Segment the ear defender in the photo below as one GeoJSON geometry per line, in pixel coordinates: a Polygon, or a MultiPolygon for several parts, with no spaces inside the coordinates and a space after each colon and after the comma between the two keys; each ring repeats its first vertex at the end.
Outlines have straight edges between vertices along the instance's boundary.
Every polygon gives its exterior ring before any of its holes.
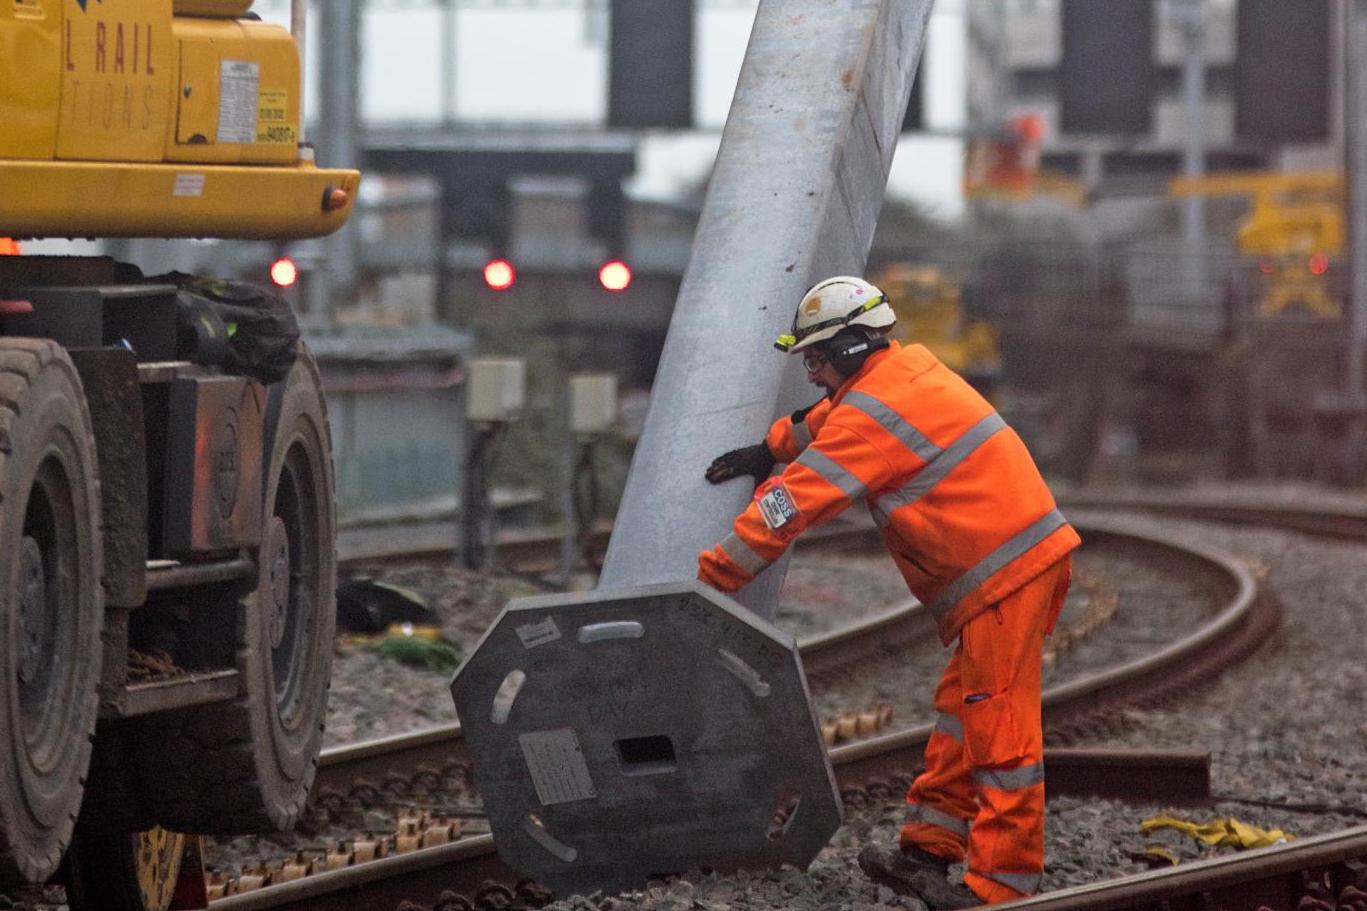
{"type": "Polygon", "coordinates": [[[827,346],[827,360],[841,375],[850,376],[857,372],[870,355],[889,346],[889,338],[885,335],[878,335],[871,337],[860,329],[848,329],[840,331],[827,346]]]}

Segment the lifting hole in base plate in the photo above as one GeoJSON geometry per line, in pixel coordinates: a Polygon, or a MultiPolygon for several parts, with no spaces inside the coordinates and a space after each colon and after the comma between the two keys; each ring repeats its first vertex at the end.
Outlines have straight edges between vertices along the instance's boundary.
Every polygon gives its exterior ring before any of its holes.
{"type": "Polygon", "coordinates": [[[515,669],[507,674],[493,698],[490,719],[492,723],[499,725],[506,724],[515,701],[526,680],[526,673],[519,669],[515,669]]]}
{"type": "Polygon", "coordinates": [[[615,741],[622,771],[627,775],[644,775],[671,772],[676,769],[676,757],[672,741],[666,735],[654,735],[644,737],[626,738],[615,741]]]}
{"type": "Polygon", "coordinates": [[[528,813],[523,822],[523,830],[545,850],[565,863],[573,863],[577,858],[577,850],[561,841],[549,832],[540,816],[534,813],[528,813]]]}

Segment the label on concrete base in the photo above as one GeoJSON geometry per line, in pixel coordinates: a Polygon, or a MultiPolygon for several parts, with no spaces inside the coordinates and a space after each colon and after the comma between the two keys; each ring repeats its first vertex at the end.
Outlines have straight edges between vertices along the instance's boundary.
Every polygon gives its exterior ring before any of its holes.
{"type": "Polygon", "coordinates": [[[518,739],[539,800],[543,806],[597,797],[577,736],[571,728],[523,733],[518,739]]]}

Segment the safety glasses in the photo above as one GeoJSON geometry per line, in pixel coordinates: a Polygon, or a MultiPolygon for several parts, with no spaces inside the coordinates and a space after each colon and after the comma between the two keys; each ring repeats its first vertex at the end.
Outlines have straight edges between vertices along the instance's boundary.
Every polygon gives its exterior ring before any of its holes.
{"type": "Polygon", "coordinates": [[[815,351],[809,351],[804,353],[802,361],[805,369],[810,373],[814,373],[818,371],[827,363],[827,359],[822,353],[815,351]]]}

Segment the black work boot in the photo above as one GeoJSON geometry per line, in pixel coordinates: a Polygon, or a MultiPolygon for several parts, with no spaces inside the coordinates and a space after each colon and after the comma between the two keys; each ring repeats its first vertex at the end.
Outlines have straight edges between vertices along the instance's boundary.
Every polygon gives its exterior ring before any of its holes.
{"type": "Polygon", "coordinates": [[[949,860],[914,847],[903,850],[896,847],[868,846],[858,856],[858,865],[874,881],[887,886],[899,894],[919,896],[933,911],[955,911],[980,905],[981,901],[964,884],[950,884],[948,877],[949,860]]]}

